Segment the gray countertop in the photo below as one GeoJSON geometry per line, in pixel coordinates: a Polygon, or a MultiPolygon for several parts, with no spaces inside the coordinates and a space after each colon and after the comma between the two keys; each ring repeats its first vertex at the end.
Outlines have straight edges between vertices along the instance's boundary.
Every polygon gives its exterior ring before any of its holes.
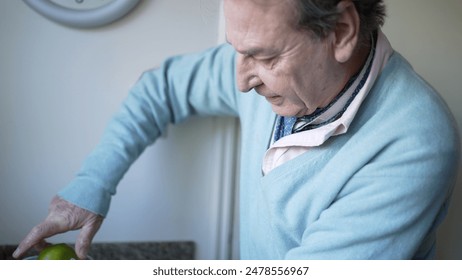
{"type": "MultiPolygon", "coordinates": [[[[194,242],[188,241],[176,242],[119,242],[97,243],[93,243],[90,250],[89,255],[93,260],[190,260],[194,259],[195,247],[194,242]]],[[[13,260],[12,256],[11,256],[17,245],[0,245],[0,260],[13,260]]],[[[37,255],[36,250],[31,250],[26,257],[29,256],[37,255]]]]}

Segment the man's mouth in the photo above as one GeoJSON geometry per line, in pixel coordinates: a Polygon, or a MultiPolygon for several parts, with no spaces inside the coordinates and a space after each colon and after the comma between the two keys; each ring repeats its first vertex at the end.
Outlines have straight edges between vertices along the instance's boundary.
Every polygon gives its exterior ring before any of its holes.
{"type": "Polygon", "coordinates": [[[281,104],[282,102],[282,97],[278,95],[274,95],[270,96],[265,96],[266,100],[273,105],[277,105],[276,106],[281,104]]]}
{"type": "Polygon", "coordinates": [[[260,95],[266,98],[267,99],[273,99],[277,97],[279,97],[279,95],[272,93],[266,93],[263,91],[256,88],[255,87],[255,91],[260,95]]]}
{"type": "Polygon", "coordinates": [[[255,87],[255,91],[260,95],[263,97],[269,102],[274,105],[276,105],[281,102],[282,98],[282,96],[272,93],[264,92],[264,90],[256,88],[255,87]]]}
{"type": "Polygon", "coordinates": [[[270,96],[266,96],[264,97],[268,100],[276,100],[280,98],[280,96],[278,95],[274,95],[270,96]]]}

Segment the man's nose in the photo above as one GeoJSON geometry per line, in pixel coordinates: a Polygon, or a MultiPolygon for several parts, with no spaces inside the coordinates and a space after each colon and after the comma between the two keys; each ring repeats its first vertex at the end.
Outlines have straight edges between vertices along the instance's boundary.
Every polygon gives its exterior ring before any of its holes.
{"type": "Polygon", "coordinates": [[[262,82],[257,73],[254,63],[251,58],[247,57],[247,56],[242,54],[238,54],[236,64],[236,68],[237,83],[239,90],[243,92],[247,92],[256,87],[262,84],[262,82]]]}

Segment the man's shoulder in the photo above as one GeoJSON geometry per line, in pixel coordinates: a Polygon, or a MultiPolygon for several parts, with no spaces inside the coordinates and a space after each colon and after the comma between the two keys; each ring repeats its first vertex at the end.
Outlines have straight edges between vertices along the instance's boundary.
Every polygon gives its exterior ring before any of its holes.
{"type": "Polygon", "coordinates": [[[409,62],[399,53],[395,51],[390,57],[377,82],[381,89],[383,89],[389,92],[389,97],[393,97],[402,100],[411,99],[415,102],[419,102],[432,101],[438,103],[434,105],[440,106],[444,102],[438,92],[425,80],[417,73],[409,62]]]}
{"type": "Polygon", "coordinates": [[[459,139],[457,126],[454,118],[446,103],[439,93],[415,71],[407,60],[396,51],[390,58],[364,103],[355,127],[364,133],[372,128],[375,132],[371,134],[378,136],[384,143],[398,140],[409,145],[420,143],[430,149],[454,149],[459,146],[459,139]]]}
{"type": "Polygon", "coordinates": [[[384,113],[391,117],[386,119],[395,119],[400,121],[403,125],[415,123],[421,125],[424,121],[428,126],[434,123],[439,125],[443,122],[449,123],[454,121],[452,114],[444,99],[431,85],[416,72],[408,61],[402,56],[398,52],[394,52],[378,79],[372,91],[372,98],[375,99],[376,110],[384,113]]]}

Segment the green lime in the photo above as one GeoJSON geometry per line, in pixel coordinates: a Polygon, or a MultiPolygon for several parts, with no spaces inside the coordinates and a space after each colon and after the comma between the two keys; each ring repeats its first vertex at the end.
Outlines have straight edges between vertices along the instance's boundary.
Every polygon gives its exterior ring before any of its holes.
{"type": "Polygon", "coordinates": [[[42,250],[38,256],[38,260],[77,260],[78,258],[73,248],[66,244],[62,243],[58,244],[51,245],[42,250]]]}

